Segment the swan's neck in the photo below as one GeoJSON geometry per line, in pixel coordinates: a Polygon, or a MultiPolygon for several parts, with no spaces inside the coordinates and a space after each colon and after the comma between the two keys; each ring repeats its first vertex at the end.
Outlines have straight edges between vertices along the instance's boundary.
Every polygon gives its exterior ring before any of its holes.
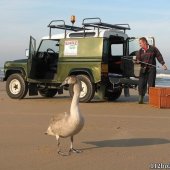
{"type": "Polygon", "coordinates": [[[78,83],[74,84],[73,91],[74,93],[71,104],[70,113],[73,117],[74,114],[74,116],[80,113],[79,108],[79,98],[81,90],[81,86],[80,82],[76,82],[78,83]]]}

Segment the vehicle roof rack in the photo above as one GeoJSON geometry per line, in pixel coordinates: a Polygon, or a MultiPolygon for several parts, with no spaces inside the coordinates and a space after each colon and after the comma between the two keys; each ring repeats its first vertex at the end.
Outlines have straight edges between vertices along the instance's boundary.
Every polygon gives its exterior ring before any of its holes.
{"type": "Polygon", "coordinates": [[[101,22],[101,19],[98,17],[94,18],[87,18],[83,19],[82,25],[84,26],[82,27],[81,27],[70,25],[66,25],[64,20],[53,20],[49,23],[48,27],[50,28],[49,32],[49,36],[51,39],[51,33],[52,29],[62,29],[64,30],[65,38],[66,38],[67,29],[69,31],[73,31],[75,32],[80,31],[84,31],[84,36],[85,38],[86,30],[95,30],[97,27],[98,33],[98,37],[99,35],[99,30],[102,29],[108,29],[115,28],[113,29],[123,30],[125,34],[126,29],[127,30],[130,30],[130,28],[129,24],[110,24],[101,22]],[[90,23],[89,21],[90,19],[90,23]]]}
{"type": "Polygon", "coordinates": [[[66,37],[66,32],[67,30],[72,31],[76,31],[74,32],[84,30],[84,28],[83,27],[79,27],[71,25],[66,25],[64,20],[52,20],[48,26],[50,28],[49,32],[49,36],[51,39],[51,30],[56,28],[59,29],[64,29],[65,33],[65,39],[66,37]]]}
{"type": "Polygon", "coordinates": [[[99,33],[99,29],[109,29],[113,28],[116,29],[123,30],[125,34],[126,29],[127,30],[130,30],[130,28],[129,24],[113,24],[115,25],[101,22],[101,19],[98,17],[94,18],[87,18],[83,19],[82,25],[84,26],[84,29],[86,29],[86,27],[93,27],[94,29],[97,28],[98,30],[98,35],[99,33]],[[92,21],[96,21],[94,22],[86,22],[90,20],[92,21]]]}

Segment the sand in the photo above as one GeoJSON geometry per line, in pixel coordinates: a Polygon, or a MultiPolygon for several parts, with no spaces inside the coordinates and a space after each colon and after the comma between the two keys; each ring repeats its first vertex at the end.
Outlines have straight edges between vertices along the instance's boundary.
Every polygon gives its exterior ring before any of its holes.
{"type": "MultiPolygon", "coordinates": [[[[138,98],[137,91],[133,91],[132,95],[129,98],[122,96],[115,102],[110,102],[95,100],[91,103],[81,103],[80,106],[82,112],[85,118],[85,127],[79,134],[75,136],[74,148],[82,149],[83,152],[79,154],[72,154],[71,156],[63,157],[57,154],[57,147],[55,137],[48,136],[44,135],[50,119],[52,115],[64,112],[69,110],[70,102],[71,100],[67,94],[50,99],[42,98],[41,96],[31,97],[27,97],[21,100],[13,100],[8,97],[5,90],[5,83],[0,83],[0,170],[53,170],[55,169],[62,170],[142,170],[149,169],[152,163],[163,163],[170,167],[170,109],[159,109],[152,107],[148,104],[139,105],[137,102],[138,98]]],[[[61,139],[61,146],[63,151],[67,151],[69,149],[70,139],[61,139]]]]}

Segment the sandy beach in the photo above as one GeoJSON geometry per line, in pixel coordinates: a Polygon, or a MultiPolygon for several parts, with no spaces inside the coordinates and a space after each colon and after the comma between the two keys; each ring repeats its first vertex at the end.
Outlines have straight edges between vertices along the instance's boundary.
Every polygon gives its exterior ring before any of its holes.
{"type": "MultiPolygon", "coordinates": [[[[110,102],[94,100],[92,103],[80,103],[81,111],[85,118],[85,124],[84,128],[79,134],[75,136],[75,148],[81,149],[83,152],[79,154],[73,154],[69,156],[63,157],[57,154],[57,146],[55,137],[48,136],[44,135],[51,117],[55,114],[61,113],[69,110],[71,99],[67,94],[60,96],[56,96],[52,99],[42,98],[41,96],[31,97],[27,97],[21,100],[13,100],[8,97],[5,90],[5,83],[0,82],[0,87],[0,170],[52,170],[56,169],[61,170],[130,170],[142,170],[149,169],[153,162],[155,167],[159,163],[169,164],[170,169],[170,109],[159,109],[152,107],[148,104],[139,105],[137,102],[138,98],[137,91],[133,90],[130,98],[122,96],[115,102],[110,102]]],[[[70,145],[70,139],[61,139],[61,144],[62,150],[67,151],[70,145]]]]}

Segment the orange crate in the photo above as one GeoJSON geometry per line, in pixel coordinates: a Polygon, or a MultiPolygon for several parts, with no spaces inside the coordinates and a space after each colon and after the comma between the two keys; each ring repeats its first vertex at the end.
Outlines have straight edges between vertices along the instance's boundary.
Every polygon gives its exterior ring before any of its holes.
{"type": "Polygon", "coordinates": [[[149,104],[156,107],[161,108],[170,108],[170,88],[162,87],[150,87],[149,90],[149,104]]]}

